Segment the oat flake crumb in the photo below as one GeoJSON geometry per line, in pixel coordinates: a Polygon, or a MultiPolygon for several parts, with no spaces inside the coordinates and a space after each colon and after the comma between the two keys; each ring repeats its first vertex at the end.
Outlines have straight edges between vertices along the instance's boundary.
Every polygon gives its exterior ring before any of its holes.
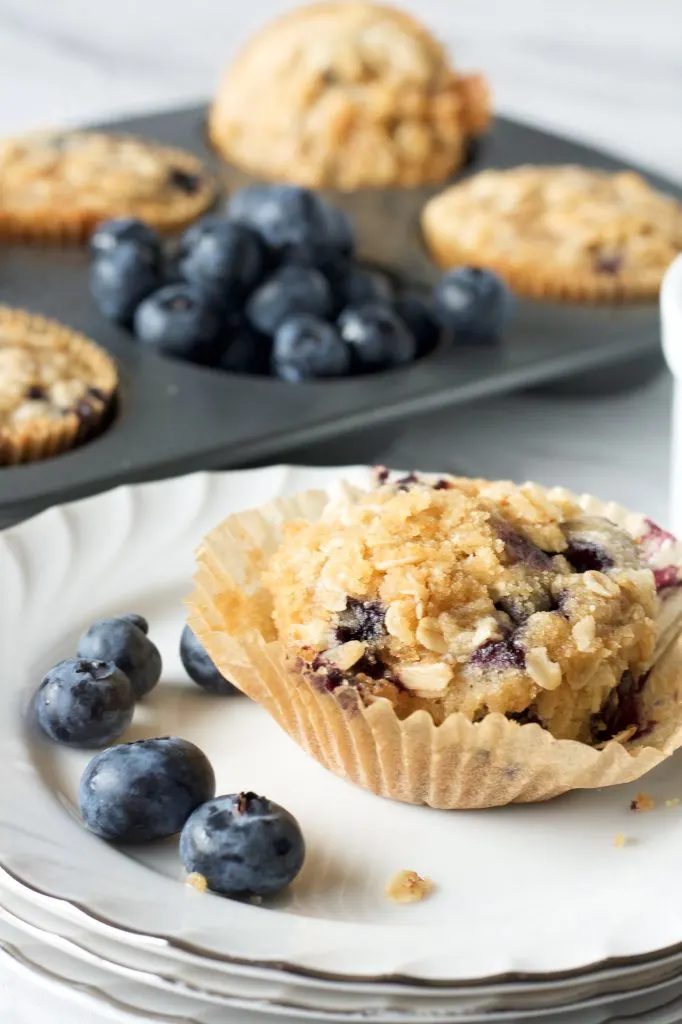
{"type": "Polygon", "coordinates": [[[680,803],[680,798],[675,797],[665,800],[665,808],[672,808],[678,806],[680,803]]]}
{"type": "Polygon", "coordinates": [[[655,807],[655,800],[649,795],[641,792],[636,795],[630,806],[631,810],[636,811],[645,812],[653,810],[655,807]]]}
{"type": "Polygon", "coordinates": [[[201,873],[193,872],[186,877],[186,884],[201,893],[205,893],[209,887],[206,879],[201,873]]]}
{"type": "Polygon", "coordinates": [[[410,870],[402,870],[391,879],[386,888],[386,897],[396,903],[408,903],[417,902],[429,895],[433,888],[433,883],[430,879],[420,876],[417,872],[410,870]]]}
{"type": "Polygon", "coordinates": [[[625,846],[628,842],[628,838],[622,833],[617,833],[614,839],[614,846],[617,848],[621,848],[625,846]]]}

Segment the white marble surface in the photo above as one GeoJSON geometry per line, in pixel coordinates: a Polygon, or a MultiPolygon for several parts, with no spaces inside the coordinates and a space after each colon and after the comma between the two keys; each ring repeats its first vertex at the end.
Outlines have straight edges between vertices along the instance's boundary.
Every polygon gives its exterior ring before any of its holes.
{"type": "MultiPolygon", "coordinates": [[[[428,21],[448,44],[461,67],[480,68],[491,78],[498,110],[596,143],[682,180],[680,0],[518,0],[412,0],[405,4],[428,21]]],[[[271,15],[294,6],[287,0],[136,0],[0,0],[0,133],[53,123],[75,123],[201,99],[209,95],[223,66],[244,38],[271,15]]],[[[552,401],[521,396],[490,402],[415,425],[390,452],[394,463],[416,464],[427,440],[431,451],[436,440],[444,468],[452,464],[483,474],[532,477],[595,490],[646,509],[650,515],[666,520],[669,384],[664,377],[643,390],[604,401],[552,401]]]]}

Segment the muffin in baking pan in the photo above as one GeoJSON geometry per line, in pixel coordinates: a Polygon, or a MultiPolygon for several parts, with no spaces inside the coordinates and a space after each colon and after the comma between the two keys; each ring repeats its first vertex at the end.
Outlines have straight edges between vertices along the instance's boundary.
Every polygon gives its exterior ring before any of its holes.
{"type": "Polygon", "coordinates": [[[222,157],[254,174],[315,187],[329,187],[343,190],[387,186],[415,186],[444,180],[465,162],[469,141],[485,131],[491,119],[489,88],[481,75],[464,75],[452,68],[445,51],[424,26],[409,15],[388,5],[354,1],[318,3],[297,9],[269,23],[248,42],[225,73],[209,114],[209,136],[222,157]]]}

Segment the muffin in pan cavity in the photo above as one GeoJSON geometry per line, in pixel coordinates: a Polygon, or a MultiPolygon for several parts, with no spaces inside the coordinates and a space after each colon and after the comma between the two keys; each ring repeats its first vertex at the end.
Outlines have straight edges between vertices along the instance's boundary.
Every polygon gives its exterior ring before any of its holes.
{"type": "Polygon", "coordinates": [[[422,232],[429,253],[440,267],[472,265],[496,270],[520,296],[581,302],[655,300],[666,269],[682,248],[682,205],[676,198],[658,192],[633,170],[614,173],[576,165],[548,166],[525,165],[506,170],[486,170],[450,187],[427,202],[422,213],[422,232]]]}
{"type": "Polygon", "coordinates": [[[85,336],[55,321],[17,309],[0,306],[0,466],[36,461],[64,452],[94,437],[104,429],[113,411],[118,381],[117,366],[106,352],[85,336]]]}
{"type": "Polygon", "coordinates": [[[473,139],[485,131],[491,121],[490,96],[483,76],[462,74],[453,68],[444,49],[418,20],[389,5],[356,0],[305,5],[269,23],[249,41],[226,71],[208,116],[211,142],[226,160],[260,177],[348,191],[364,188],[395,186],[416,186],[445,180],[465,163],[473,139]]]}
{"type": "Polygon", "coordinates": [[[98,222],[111,218],[128,216],[141,218],[159,231],[170,232],[184,228],[208,208],[216,198],[216,183],[201,161],[189,152],[127,134],[72,130],[53,130],[13,137],[0,141],[0,238],[20,242],[76,244],[86,240],[98,222]]]}

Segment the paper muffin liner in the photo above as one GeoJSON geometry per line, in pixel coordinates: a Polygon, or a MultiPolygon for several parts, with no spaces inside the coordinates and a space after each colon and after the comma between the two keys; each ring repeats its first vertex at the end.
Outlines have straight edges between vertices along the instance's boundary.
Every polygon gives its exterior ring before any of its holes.
{"type": "Polygon", "coordinates": [[[101,396],[100,401],[87,403],[87,417],[71,410],[59,418],[41,417],[0,430],[0,467],[45,459],[67,451],[95,437],[105,429],[113,415],[118,381],[117,365],[106,352],[85,336],[55,321],[17,309],[0,306],[0,340],[4,335],[20,342],[22,337],[29,339],[32,333],[39,333],[67,346],[69,352],[84,360],[88,366],[88,378],[86,384],[97,388],[101,396]]]}
{"type": "MultiPolygon", "coordinates": [[[[303,749],[332,772],[377,794],[405,802],[445,809],[488,807],[545,800],[574,789],[602,787],[635,781],[670,755],[682,742],[682,589],[672,585],[660,603],[659,636],[652,668],[640,698],[646,720],[658,723],[645,736],[626,742],[614,738],[598,748],[574,740],[558,740],[537,724],[520,725],[495,712],[474,724],[460,713],[452,713],[438,726],[424,709],[400,720],[389,701],[382,698],[366,707],[354,690],[345,688],[339,696],[320,687],[298,671],[274,633],[268,594],[260,585],[259,572],[280,544],[283,524],[293,518],[318,519],[330,497],[324,491],[309,491],[292,498],[278,499],[258,510],[231,516],[208,535],[198,553],[194,592],[188,600],[190,625],[223,674],[234,681],[243,692],[260,704],[303,749]]],[[[586,495],[576,499],[587,513],[604,516],[639,538],[650,528],[645,518],[586,495]]],[[[671,537],[664,544],[667,564],[682,565],[682,549],[671,537]]]]}
{"type": "Polygon", "coordinates": [[[550,266],[541,262],[520,264],[511,259],[506,259],[503,253],[486,250],[484,246],[478,249],[461,248],[448,237],[440,237],[437,226],[431,227],[422,220],[422,233],[428,254],[443,270],[468,264],[492,270],[501,276],[513,291],[522,297],[580,303],[654,301],[658,295],[666,267],[650,268],[645,272],[623,271],[616,274],[601,274],[587,270],[565,269],[550,266]]]}

